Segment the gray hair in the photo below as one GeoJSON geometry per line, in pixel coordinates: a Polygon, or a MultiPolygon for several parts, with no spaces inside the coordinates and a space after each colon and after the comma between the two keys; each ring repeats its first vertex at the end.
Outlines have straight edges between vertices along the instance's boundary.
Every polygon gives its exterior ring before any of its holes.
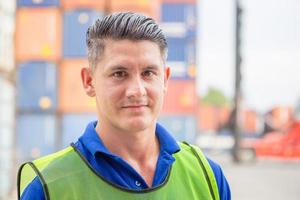
{"type": "Polygon", "coordinates": [[[94,70],[104,50],[105,46],[105,39],[112,39],[116,40],[127,39],[135,41],[142,40],[148,40],[154,42],[159,46],[164,62],[166,61],[167,57],[167,51],[168,51],[166,39],[162,31],[157,24],[153,19],[140,14],[128,12],[124,12],[122,13],[116,13],[106,16],[101,19],[97,19],[94,24],[89,27],[86,34],[86,42],[88,50],[88,59],[90,67],[94,70]]]}

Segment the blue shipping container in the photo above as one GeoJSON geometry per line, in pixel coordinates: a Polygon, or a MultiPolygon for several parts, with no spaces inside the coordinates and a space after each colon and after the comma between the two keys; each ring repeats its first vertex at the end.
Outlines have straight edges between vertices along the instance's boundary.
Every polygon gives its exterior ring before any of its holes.
{"type": "Polygon", "coordinates": [[[170,37],[168,39],[167,37],[168,49],[168,57],[167,61],[175,61],[184,62],[188,65],[191,64],[195,64],[196,43],[195,39],[180,38],[170,37]]]}
{"type": "Polygon", "coordinates": [[[40,7],[55,6],[59,6],[59,0],[18,0],[17,2],[17,6],[20,7],[40,7]]]}
{"type": "Polygon", "coordinates": [[[160,116],[158,120],[158,124],[159,123],[173,135],[177,141],[186,141],[190,143],[195,143],[196,133],[196,121],[195,116],[185,115],[169,115],[165,116],[160,116]]]}
{"type": "Polygon", "coordinates": [[[180,4],[168,3],[164,3],[162,4],[161,15],[161,21],[164,22],[184,22],[187,26],[190,29],[195,29],[196,27],[196,4],[186,4],[182,3],[180,4]]]}
{"type": "Polygon", "coordinates": [[[55,146],[56,124],[55,115],[45,114],[21,114],[17,116],[16,132],[17,136],[16,138],[17,140],[18,154],[21,161],[27,160],[31,160],[44,155],[55,152],[55,146]]]}
{"type": "Polygon", "coordinates": [[[103,17],[103,13],[97,12],[99,11],[89,10],[75,10],[73,11],[67,11],[64,13],[63,28],[63,53],[64,57],[86,57],[87,53],[86,42],[86,33],[89,26],[94,23],[95,20],[100,17],[103,17]]]}
{"type": "Polygon", "coordinates": [[[18,90],[18,106],[20,110],[54,110],[57,105],[57,82],[56,67],[53,63],[45,62],[27,62],[19,65],[18,70],[17,86],[18,90]]]}
{"type": "Polygon", "coordinates": [[[71,142],[76,142],[79,137],[83,134],[88,123],[92,121],[96,121],[97,119],[97,115],[95,114],[64,114],[62,117],[62,143],[63,147],[65,147],[69,146],[71,142]]]}

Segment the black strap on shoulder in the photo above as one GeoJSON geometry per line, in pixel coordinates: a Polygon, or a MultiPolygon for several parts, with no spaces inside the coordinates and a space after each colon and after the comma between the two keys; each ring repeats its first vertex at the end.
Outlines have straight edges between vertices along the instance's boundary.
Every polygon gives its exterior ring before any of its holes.
{"type": "Polygon", "coordinates": [[[216,200],[213,190],[211,181],[208,175],[208,173],[205,167],[203,162],[195,148],[185,141],[182,142],[182,143],[190,147],[193,153],[196,157],[201,167],[203,172],[204,172],[205,178],[209,188],[211,196],[213,200],[216,200]]]}
{"type": "Polygon", "coordinates": [[[18,171],[17,184],[18,190],[17,188],[18,196],[18,200],[20,200],[21,196],[21,190],[20,192],[21,186],[20,188],[21,182],[21,173],[24,166],[28,164],[29,165],[30,165],[39,178],[42,184],[42,186],[46,200],[50,200],[50,198],[48,188],[45,181],[43,177],[35,165],[31,162],[27,162],[23,164],[22,164],[19,169],[18,171]]]}

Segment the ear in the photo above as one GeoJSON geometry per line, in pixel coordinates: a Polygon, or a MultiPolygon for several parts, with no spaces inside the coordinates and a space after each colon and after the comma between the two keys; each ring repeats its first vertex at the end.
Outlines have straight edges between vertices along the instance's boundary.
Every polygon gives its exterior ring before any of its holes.
{"type": "Polygon", "coordinates": [[[95,90],[93,84],[93,77],[92,72],[90,67],[86,67],[81,69],[81,77],[83,86],[85,91],[88,96],[93,97],[95,96],[95,90]]]}
{"type": "Polygon", "coordinates": [[[170,72],[170,67],[166,66],[164,70],[164,93],[166,93],[169,79],[170,79],[171,71],[170,72]]]}

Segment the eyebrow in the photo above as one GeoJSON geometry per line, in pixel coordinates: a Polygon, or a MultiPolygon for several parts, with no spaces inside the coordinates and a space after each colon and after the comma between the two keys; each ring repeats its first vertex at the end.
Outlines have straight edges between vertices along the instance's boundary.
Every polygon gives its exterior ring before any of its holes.
{"type": "Polygon", "coordinates": [[[159,69],[158,66],[154,65],[152,65],[150,66],[144,67],[143,70],[147,69],[148,70],[158,70],[159,69]]]}
{"type": "Polygon", "coordinates": [[[114,66],[110,68],[109,67],[109,71],[113,71],[122,70],[129,70],[125,67],[121,66],[114,66]]]}

